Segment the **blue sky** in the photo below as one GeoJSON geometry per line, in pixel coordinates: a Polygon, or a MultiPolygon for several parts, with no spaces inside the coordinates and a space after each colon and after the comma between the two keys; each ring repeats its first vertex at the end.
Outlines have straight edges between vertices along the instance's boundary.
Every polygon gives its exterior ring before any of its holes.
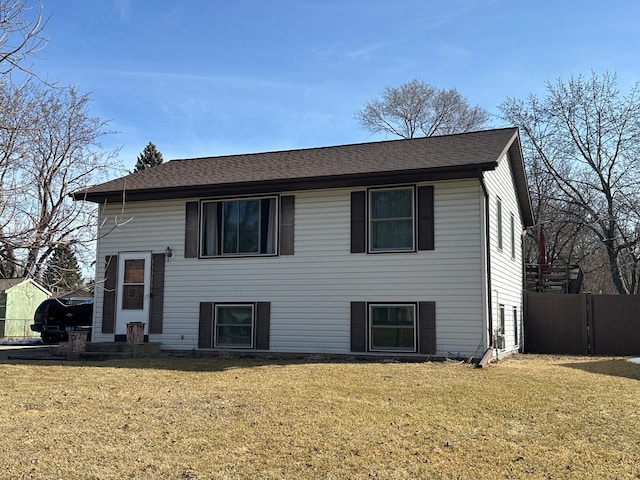
{"type": "MultiPolygon", "coordinates": [[[[545,82],[593,72],[616,72],[620,88],[625,93],[640,77],[638,29],[640,2],[633,0],[604,2],[588,0],[574,1],[546,0],[525,2],[509,0],[466,1],[392,0],[172,0],[43,0],[45,16],[50,17],[44,33],[51,39],[34,64],[37,71],[63,84],[74,84],[92,97],[91,114],[108,121],[117,133],[102,140],[106,148],[121,147],[120,159],[128,170],[149,141],[154,142],[166,160],[195,157],[356,143],[393,138],[363,130],[353,118],[356,111],[383,91],[385,86],[398,86],[415,78],[440,88],[455,88],[472,103],[494,112],[507,97],[525,98],[529,93],[544,94],[545,82]]],[[[496,118],[491,126],[505,126],[496,118]]]]}

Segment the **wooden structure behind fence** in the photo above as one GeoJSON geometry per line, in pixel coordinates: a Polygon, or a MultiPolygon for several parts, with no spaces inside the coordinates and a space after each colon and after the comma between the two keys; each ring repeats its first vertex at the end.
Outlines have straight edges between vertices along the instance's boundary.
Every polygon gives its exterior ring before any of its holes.
{"type": "Polygon", "coordinates": [[[552,294],[548,293],[526,292],[524,318],[525,352],[534,353],[588,355],[640,355],[640,295],[552,294]]]}

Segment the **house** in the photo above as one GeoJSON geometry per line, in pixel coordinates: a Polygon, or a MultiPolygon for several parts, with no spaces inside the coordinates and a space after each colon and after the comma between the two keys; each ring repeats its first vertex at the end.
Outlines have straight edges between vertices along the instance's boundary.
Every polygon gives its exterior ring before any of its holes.
{"type": "Polygon", "coordinates": [[[49,291],[34,280],[30,278],[11,278],[9,279],[0,279],[0,337],[16,337],[39,336],[39,334],[32,332],[29,327],[33,320],[35,311],[39,304],[51,295],[49,291]]]}
{"type": "Polygon", "coordinates": [[[293,353],[480,357],[491,347],[513,352],[521,343],[523,273],[521,231],[533,221],[519,137],[516,127],[445,136],[173,161],[73,193],[74,198],[99,205],[94,341],[124,341],[128,323],[143,322],[145,337],[170,349],[228,350],[293,353]]]}

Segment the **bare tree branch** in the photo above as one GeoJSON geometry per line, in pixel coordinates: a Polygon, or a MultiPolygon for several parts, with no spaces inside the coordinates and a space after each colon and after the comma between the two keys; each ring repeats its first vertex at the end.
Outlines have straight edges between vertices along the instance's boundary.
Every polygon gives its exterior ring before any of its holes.
{"type": "Polygon", "coordinates": [[[89,245],[95,238],[96,208],[85,202],[74,202],[68,194],[81,190],[110,176],[122,173],[123,169],[113,163],[117,151],[104,151],[98,140],[111,133],[107,128],[107,122],[89,115],[89,97],[85,94],[79,94],[74,87],[55,88],[39,83],[28,83],[16,88],[6,83],[0,86],[0,106],[11,107],[0,109],[0,140],[3,144],[0,167],[0,177],[5,180],[0,186],[0,224],[3,243],[8,246],[16,267],[13,271],[22,276],[40,277],[51,255],[63,245],[78,245],[74,253],[81,255],[84,245],[89,245]]]}
{"type": "Polygon", "coordinates": [[[43,17],[43,5],[39,3],[39,8],[28,7],[26,0],[0,0],[0,74],[5,75],[14,70],[18,70],[30,75],[35,75],[32,69],[32,64],[26,64],[25,60],[35,55],[47,45],[48,39],[42,35],[47,22],[43,17]]]}
{"type": "Polygon", "coordinates": [[[557,235],[553,237],[565,261],[575,257],[576,248],[584,253],[577,256],[588,261],[588,253],[601,252],[607,258],[609,278],[616,292],[625,294],[640,293],[640,253],[638,247],[640,243],[640,192],[637,187],[640,182],[640,101],[637,84],[626,96],[620,96],[615,75],[605,74],[600,77],[593,72],[590,78],[579,77],[547,84],[547,96],[541,100],[532,95],[525,101],[508,99],[500,107],[503,118],[521,128],[528,172],[538,190],[532,192],[532,200],[537,204],[538,220],[556,229],[557,235]],[[582,242],[568,241],[570,236],[581,236],[582,242]]]}
{"type": "Polygon", "coordinates": [[[455,89],[447,90],[439,90],[432,86],[417,80],[413,80],[398,87],[386,87],[381,98],[373,100],[365,105],[363,109],[356,112],[355,117],[362,127],[375,133],[385,132],[404,138],[413,138],[419,135],[430,136],[465,132],[480,128],[486,123],[489,117],[487,112],[479,107],[470,107],[465,99],[455,89]]]}

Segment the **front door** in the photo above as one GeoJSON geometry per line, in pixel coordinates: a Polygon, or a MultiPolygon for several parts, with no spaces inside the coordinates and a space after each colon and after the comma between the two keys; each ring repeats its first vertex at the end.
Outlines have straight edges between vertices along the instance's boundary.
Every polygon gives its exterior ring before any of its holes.
{"type": "Polygon", "coordinates": [[[145,324],[145,335],[148,331],[151,267],[151,252],[127,252],[119,254],[116,321],[115,335],[127,335],[127,323],[134,322],[141,322],[145,324]]]}

